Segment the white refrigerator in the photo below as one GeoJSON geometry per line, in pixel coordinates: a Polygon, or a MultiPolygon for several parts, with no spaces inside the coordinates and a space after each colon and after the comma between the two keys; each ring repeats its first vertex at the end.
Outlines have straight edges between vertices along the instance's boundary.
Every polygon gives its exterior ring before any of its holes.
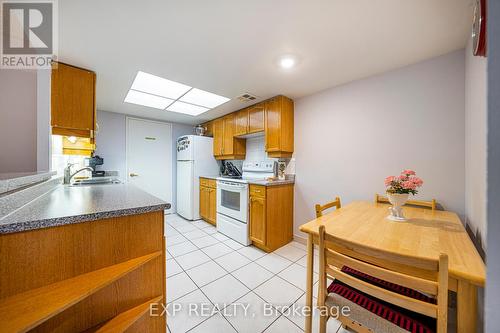
{"type": "Polygon", "coordinates": [[[199,210],[199,176],[217,176],[219,172],[219,166],[213,155],[213,139],[209,137],[190,135],[182,136],[177,139],[177,213],[181,216],[188,220],[195,220],[200,219],[199,210]]]}

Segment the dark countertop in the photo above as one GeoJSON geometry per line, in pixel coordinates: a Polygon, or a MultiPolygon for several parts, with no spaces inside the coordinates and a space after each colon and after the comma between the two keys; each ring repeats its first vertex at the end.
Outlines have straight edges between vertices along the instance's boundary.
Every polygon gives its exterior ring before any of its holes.
{"type": "Polygon", "coordinates": [[[0,234],[11,233],[63,225],[91,221],[108,218],[139,214],[171,208],[169,204],[147,193],[132,185],[122,184],[110,184],[105,185],[71,186],[59,185],[53,190],[41,196],[24,206],[0,219],[0,234]]]}
{"type": "Polygon", "coordinates": [[[249,180],[248,183],[251,184],[265,186],[277,186],[281,185],[294,184],[295,180],[294,178],[287,178],[284,180],[249,180]]]}
{"type": "MultiPolygon", "coordinates": [[[[294,184],[295,182],[295,175],[286,175],[286,179],[285,180],[281,180],[275,179],[277,180],[247,180],[247,184],[252,184],[266,186],[276,186],[281,185],[294,184]]],[[[200,178],[215,179],[216,179],[221,176],[200,176],[200,178]]]]}
{"type": "Polygon", "coordinates": [[[200,178],[212,179],[215,180],[219,177],[221,176],[216,175],[212,175],[210,176],[200,176],[200,178]]]}
{"type": "Polygon", "coordinates": [[[36,183],[44,181],[49,179],[57,173],[54,171],[43,171],[39,172],[28,172],[6,173],[0,173],[0,194],[16,190],[23,187],[36,183]]]}

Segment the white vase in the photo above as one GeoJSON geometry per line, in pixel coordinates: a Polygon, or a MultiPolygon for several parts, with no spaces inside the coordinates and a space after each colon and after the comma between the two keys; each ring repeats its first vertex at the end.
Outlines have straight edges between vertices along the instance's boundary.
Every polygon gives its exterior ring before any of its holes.
{"type": "Polygon", "coordinates": [[[406,202],[408,200],[409,194],[387,193],[388,198],[389,202],[393,205],[389,208],[390,214],[387,218],[394,221],[406,221],[406,219],[403,214],[402,207],[406,202]]]}

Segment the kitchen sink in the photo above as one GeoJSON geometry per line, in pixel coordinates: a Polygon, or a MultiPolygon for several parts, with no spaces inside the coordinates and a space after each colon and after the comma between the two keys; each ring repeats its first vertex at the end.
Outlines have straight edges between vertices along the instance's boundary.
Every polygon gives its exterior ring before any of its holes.
{"type": "Polygon", "coordinates": [[[73,182],[70,186],[76,186],[91,185],[95,185],[116,184],[120,184],[121,182],[118,178],[112,177],[94,177],[96,178],[83,179],[79,179],[73,182]]]}

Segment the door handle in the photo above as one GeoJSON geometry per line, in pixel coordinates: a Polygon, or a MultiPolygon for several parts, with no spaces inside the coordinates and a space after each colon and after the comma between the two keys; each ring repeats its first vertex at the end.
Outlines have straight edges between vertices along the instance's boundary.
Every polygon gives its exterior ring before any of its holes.
{"type": "Polygon", "coordinates": [[[138,177],[139,175],[135,173],[130,173],[129,176],[132,177],[138,177]]]}

